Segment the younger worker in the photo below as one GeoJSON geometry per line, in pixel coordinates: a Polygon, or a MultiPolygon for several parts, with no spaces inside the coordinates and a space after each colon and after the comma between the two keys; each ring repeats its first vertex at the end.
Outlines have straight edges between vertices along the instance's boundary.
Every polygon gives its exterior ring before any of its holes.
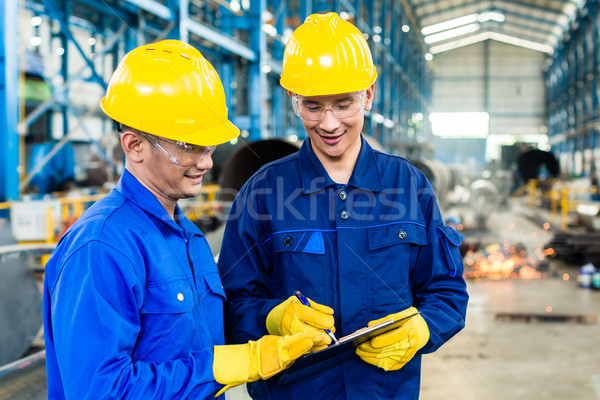
{"type": "Polygon", "coordinates": [[[211,154],[215,146],[238,136],[239,130],[228,120],[223,88],[216,71],[198,50],[182,42],[169,40],[136,48],[125,56],[112,77],[106,95],[101,102],[102,110],[116,122],[125,159],[125,169],[115,189],[87,210],[61,239],[46,267],[44,287],[44,321],[49,399],[210,399],[217,392],[237,384],[266,378],[280,371],[317,344],[331,341],[325,334],[299,334],[283,337],[268,335],[240,345],[224,346],[222,305],[225,299],[217,268],[204,235],[179,209],[176,201],[200,194],[203,176],[212,165],[211,154]]]}
{"type": "Polygon", "coordinates": [[[420,171],[403,158],[374,151],[361,135],[365,111],[372,108],[376,72],[368,46],[360,31],[334,13],[310,15],[293,34],[285,49],[281,85],[288,90],[294,111],[301,119],[308,137],[298,152],[263,167],[243,186],[234,202],[220,254],[219,267],[228,300],[226,310],[226,339],[234,343],[241,343],[268,334],[287,334],[336,328],[338,338],[386,319],[397,319],[420,311],[400,327],[359,346],[353,358],[294,383],[278,386],[276,379],[249,384],[249,392],[256,399],[357,399],[418,399],[420,389],[421,355],[434,351],[463,328],[468,298],[458,246],[460,242],[455,231],[444,225],[431,185],[420,171]],[[297,289],[314,301],[311,309],[301,304],[291,294],[297,289]]]}

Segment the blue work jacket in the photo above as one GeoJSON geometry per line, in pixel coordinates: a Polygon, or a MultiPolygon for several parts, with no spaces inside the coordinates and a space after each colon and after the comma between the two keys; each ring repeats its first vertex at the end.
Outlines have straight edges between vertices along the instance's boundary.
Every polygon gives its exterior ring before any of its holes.
{"type": "Polygon", "coordinates": [[[249,391],[256,399],[418,399],[420,384],[421,354],[433,351],[463,328],[468,297],[463,276],[463,266],[458,247],[460,240],[454,230],[444,226],[432,187],[423,174],[405,159],[373,150],[363,138],[360,153],[348,184],[342,185],[332,181],[312,150],[308,138],[298,152],[264,166],[243,186],[234,201],[225,232],[218,263],[227,297],[225,328],[227,342],[242,343],[266,334],[266,316],[271,310],[298,290],[311,299],[334,309],[336,336],[342,337],[366,326],[369,321],[415,306],[428,324],[431,338],[424,348],[400,370],[387,372],[364,362],[357,356],[330,369],[291,384],[277,386],[277,379],[249,384],[249,391]]]}
{"type": "Polygon", "coordinates": [[[115,189],[87,210],[61,239],[46,266],[44,289],[44,321],[49,399],[210,399],[222,385],[215,382],[212,370],[213,360],[213,346],[223,344],[223,309],[224,295],[217,268],[207,242],[201,231],[176,208],[175,222],[155,197],[126,170],[115,189]]]}

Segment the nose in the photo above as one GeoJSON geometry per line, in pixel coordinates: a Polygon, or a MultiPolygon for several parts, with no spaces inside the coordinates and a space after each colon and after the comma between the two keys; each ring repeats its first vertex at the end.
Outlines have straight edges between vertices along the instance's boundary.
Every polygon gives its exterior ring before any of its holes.
{"type": "Polygon", "coordinates": [[[202,170],[207,170],[212,168],[213,166],[213,162],[211,154],[210,153],[202,157],[200,157],[195,165],[196,168],[202,170]]]}
{"type": "Polygon", "coordinates": [[[333,115],[333,111],[330,108],[325,110],[324,114],[320,122],[319,123],[319,128],[323,130],[328,132],[332,132],[334,131],[341,125],[339,120],[333,115]]]}

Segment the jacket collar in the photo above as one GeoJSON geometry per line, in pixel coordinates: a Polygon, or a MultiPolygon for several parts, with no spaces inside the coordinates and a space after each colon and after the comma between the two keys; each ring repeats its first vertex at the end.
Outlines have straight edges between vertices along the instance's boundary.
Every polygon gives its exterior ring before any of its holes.
{"type": "Polygon", "coordinates": [[[171,217],[163,206],[154,195],[133,176],[129,171],[125,169],[121,177],[117,183],[115,189],[125,197],[137,205],[137,206],[172,228],[180,231],[184,230],[191,231],[195,233],[200,233],[199,229],[182,213],[178,205],[175,208],[175,220],[171,217]]]}
{"type": "MultiPolygon", "coordinates": [[[[310,140],[308,137],[304,142],[299,151],[300,169],[302,184],[302,189],[304,194],[311,194],[322,190],[328,187],[337,185],[329,176],[314,152],[310,144],[310,140]]],[[[347,186],[351,186],[360,189],[373,192],[380,192],[384,189],[375,157],[374,151],[361,134],[361,148],[354,169],[347,186]]]]}

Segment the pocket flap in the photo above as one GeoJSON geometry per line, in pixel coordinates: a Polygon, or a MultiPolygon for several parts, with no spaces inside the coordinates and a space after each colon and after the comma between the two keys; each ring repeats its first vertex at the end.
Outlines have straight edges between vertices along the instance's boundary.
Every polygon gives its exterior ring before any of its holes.
{"type": "Polygon", "coordinates": [[[450,271],[450,276],[462,275],[464,268],[459,248],[462,242],[462,236],[452,228],[448,226],[437,227],[438,235],[440,242],[441,249],[447,264],[450,271]]]}
{"type": "Polygon", "coordinates": [[[424,226],[411,223],[396,223],[368,228],[367,227],[367,232],[369,244],[369,249],[374,250],[397,244],[407,244],[426,245],[427,243],[426,230],[424,226]]]}
{"type": "Polygon", "coordinates": [[[194,303],[193,290],[189,283],[185,280],[179,280],[177,281],[149,286],[146,289],[144,302],[140,313],[182,313],[186,312],[193,307],[194,303]]]}
{"type": "Polygon", "coordinates": [[[226,299],[226,295],[224,291],[220,277],[218,273],[209,273],[211,274],[206,274],[204,275],[204,279],[209,289],[214,293],[220,296],[224,299],[226,299]]]}
{"type": "Polygon", "coordinates": [[[321,231],[296,231],[292,232],[282,232],[273,234],[267,244],[270,245],[273,253],[290,252],[298,252],[314,254],[325,254],[323,235],[321,231]]]}
{"type": "Polygon", "coordinates": [[[461,245],[463,240],[460,234],[453,228],[449,226],[442,226],[437,228],[441,233],[445,235],[448,240],[455,246],[459,246],[461,245]]]}

